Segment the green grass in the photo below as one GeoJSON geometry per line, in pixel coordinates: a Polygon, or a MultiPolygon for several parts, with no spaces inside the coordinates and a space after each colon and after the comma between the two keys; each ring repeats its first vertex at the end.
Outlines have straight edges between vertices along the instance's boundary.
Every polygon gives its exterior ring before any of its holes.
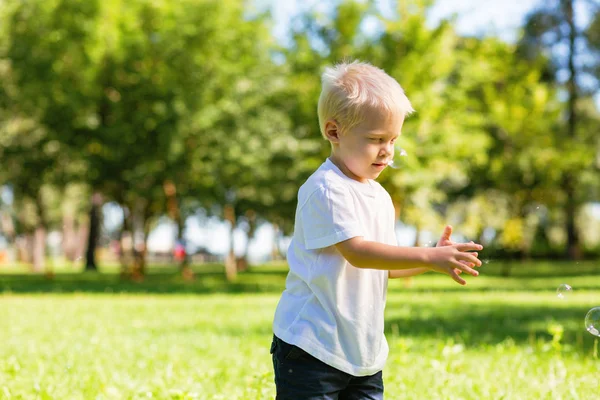
{"type": "MultiPolygon", "coordinates": [[[[99,274],[61,271],[51,280],[15,269],[0,276],[0,399],[274,399],[274,386],[269,352],[272,316],[285,280],[285,268],[274,266],[256,267],[231,284],[224,281],[221,266],[197,266],[198,279],[188,283],[165,268],[154,267],[143,283],[121,281],[111,269],[99,274]]],[[[600,305],[600,263],[589,262],[579,264],[559,263],[514,264],[511,278],[500,277],[501,266],[491,263],[482,269],[482,275],[462,288],[443,275],[429,274],[414,278],[412,287],[405,288],[403,280],[390,281],[386,319],[386,331],[391,351],[384,373],[387,399],[597,399],[600,382],[600,366],[594,337],[586,332],[582,322],[589,308],[600,305]],[[556,298],[556,286],[568,282],[575,291],[563,300],[556,298]]]]}

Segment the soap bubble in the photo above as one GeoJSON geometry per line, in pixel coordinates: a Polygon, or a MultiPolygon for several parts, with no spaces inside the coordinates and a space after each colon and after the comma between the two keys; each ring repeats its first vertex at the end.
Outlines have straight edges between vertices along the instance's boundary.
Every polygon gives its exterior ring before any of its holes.
{"type": "Polygon", "coordinates": [[[570,285],[566,284],[562,284],[558,286],[557,291],[557,297],[561,299],[567,298],[566,297],[567,295],[572,292],[572,288],[570,285]]]}
{"type": "Polygon", "coordinates": [[[594,307],[588,311],[585,318],[585,322],[586,330],[590,333],[595,336],[600,337],[600,307],[594,307]]]}
{"type": "Polygon", "coordinates": [[[404,149],[397,147],[394,152],[394,156],[393,159],[388,162],[388,166],[394,169],[397,169],[401,167],[402,161],[402,157],[406,157],[408,155],[406,151],[404,149]]]}

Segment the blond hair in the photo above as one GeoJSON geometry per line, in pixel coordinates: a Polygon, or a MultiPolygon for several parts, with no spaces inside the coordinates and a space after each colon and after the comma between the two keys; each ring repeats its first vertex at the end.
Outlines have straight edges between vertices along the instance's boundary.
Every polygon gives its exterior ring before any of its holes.
{"type": "Polygon", "coordinates": [[[322,76],[322,89],[318,103],[318,116],[321,133],[325,137],[325,125],[328,120],[335,120],[343,133],[360,123],[363,118],[362,112],[364,108],[378,108],[393,112],[399,112],[406,116],[414,111],[400,84],[381,69],[364,62],[355,61],[350,63],[342,63],[326,68],[322,76]]]}

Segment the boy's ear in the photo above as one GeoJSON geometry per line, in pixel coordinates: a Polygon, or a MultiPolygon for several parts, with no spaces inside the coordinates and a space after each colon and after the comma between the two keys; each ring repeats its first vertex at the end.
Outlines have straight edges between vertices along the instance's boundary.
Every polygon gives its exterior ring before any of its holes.
{"type": "Polygon", "coordinates": [[[341,133],[337,123],[335,120],[328,120],[325,125],[325,135],[330,142],[334,143],[338,143],[341,133]]]}

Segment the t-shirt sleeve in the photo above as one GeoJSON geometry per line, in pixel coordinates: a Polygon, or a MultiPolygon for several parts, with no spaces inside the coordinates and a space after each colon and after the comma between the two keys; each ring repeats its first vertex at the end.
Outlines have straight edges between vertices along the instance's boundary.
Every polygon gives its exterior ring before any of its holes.
{"type": "Polygon", "coordinates": [[[315,249],[324,248],[357,236],[364,236],[364,233],[358,221],[353,199],[348,188],[335,187],[321,187],[312,193],[300,210],[300,215],[303,225],[303,230],[305,245],[307,249],[315,249]]]}

